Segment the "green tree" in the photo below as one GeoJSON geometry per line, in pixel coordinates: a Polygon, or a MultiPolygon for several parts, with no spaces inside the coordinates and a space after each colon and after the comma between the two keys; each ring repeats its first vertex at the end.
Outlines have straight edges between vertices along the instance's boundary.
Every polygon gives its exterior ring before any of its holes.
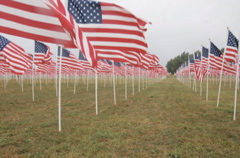
{"type": "Polygon", "coordinates": [[[189,53],[188,52],[184,52],[180,55],[179,55],[173,59],[172,58],[169,62],[168,60],[166,67],[168,72],[172,74],[174,74],[179,67],[186,61],[188,60],[189,53]]]}

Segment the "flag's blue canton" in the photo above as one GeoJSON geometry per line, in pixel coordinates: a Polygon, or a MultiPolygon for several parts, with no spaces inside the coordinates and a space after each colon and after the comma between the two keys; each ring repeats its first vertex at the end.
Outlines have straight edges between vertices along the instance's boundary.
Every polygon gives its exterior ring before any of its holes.
{"type": "Polygon", "coordinates": [[[118,62],[114,62],[114,65],[120,67],[121,65],[122,64],[118,62]]]}
{"type": "Polygon", "coordinates": [[[195,53],[195,59],[197,60],[201,60],[201,54],[199,53],[195,53]]]}
{"type": "Polygon", "coordinates": [[[229,31],[228,38],[228,40],[227,45],[230,46],[238,48],[238,44],[239,42],[237,38],[229,31]]]}
{"type": "Polygon", "coordinates": [[[101,3],[99,2],[92,1],[86,0],[68,0],[68,9],[71,14],[77,23],[102,23],[101,3]]]}
{"type": "Polygon", "coordinates": [[[79,54],[79,58],[77,59],[82,60],[86,61],[85,57],[84,56],[81,52],[80,50],[79,54]]]}
{"type": "Polygon", "coordinates": [[[108,60],[102,60],[108,63],[110,65],[112,65],[112,61],[108,60]]]}
{"type": "Polygon", "coordinates": [[[204,47],[202,47],[202,56],[206,58],[208,58],[208,49],[204,47]]]}
{"type": "Polygon", "coordinates": [[[10,41],[4,37],[0,35],[0,51],[1,51],[5,48],[8,43],[10,43],[10,41]]]}
{"type": "MultiPolygon", "coordinates": [[[[66,49],[62,48],[62,57],[70,57],[70,51],[69,51],[66,49]]],[[[60,47],[58,47],[58,56],[60,56],[60,47]]]]}
{"type": "Polygon", "coordinates": [[[220,57],[222,53],[211,41],[210,48],[210,53],[215,55],[216,56],[220,57]]]}
{"type": "Polygon", "coordinates": [[[193,57],[189,57],[190,63],[195,63],[193,57]]]}
{"type": "Polygon", "coordinates": [[[35,40],[35,53],[46,53],[48,49],[45,44],[42,43],[35,40]]]}

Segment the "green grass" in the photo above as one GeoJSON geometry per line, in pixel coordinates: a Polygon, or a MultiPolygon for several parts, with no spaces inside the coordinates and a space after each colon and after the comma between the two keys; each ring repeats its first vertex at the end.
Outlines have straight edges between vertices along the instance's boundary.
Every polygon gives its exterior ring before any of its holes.
{"type": "Polygon", "coordinates": [[[202,97],[178,81],[173,77],[169,77],[152,85],[146,89],[138,93],[137,79],[135,83],[135,95],[132,95],[131,83],[129,81],[128,96],[128,100],[124,99],[124,84],[119,80],[116,86],[117,100],[117,105],[113,105],[113,87],[108,83],[105,88],[102,79],[99,84],[99,115],[95,115],[95,106],[94,85],[92,80],[89,86],[89,91],[86,91],[86,85],[80,79],[78,84],[76,94],[73,94],[73,82],[69,83],[69,87],[63,80],[62,89],[62,132],[58,132],[58,104],[54,85],[51,81],[47,86],[44,81],[42,84],[42,90],[39,90],[39,81],[35,87],[35,102],[32,102],[31,87],[31,83],[25,80],[23,93],[19,84],[13,79],[10,80],[5,90],[3,86],[3,80],[0,81],[0,120],[0,157],[68,157],[72,158],[83,157],[156,157],[177,158],[200,157],[198,158],[215,157],[226,157],[231,158],[239,157],[240,151],[240,134],[239,107],[238,109],[237,120],[233,122],[233,100],[234,88],[229,88],[229,85],[224,86],[221,94],[220,107],[216,107],[218,84],[210,83],[209,101],[205,101],[205,88],[202,97]]]}

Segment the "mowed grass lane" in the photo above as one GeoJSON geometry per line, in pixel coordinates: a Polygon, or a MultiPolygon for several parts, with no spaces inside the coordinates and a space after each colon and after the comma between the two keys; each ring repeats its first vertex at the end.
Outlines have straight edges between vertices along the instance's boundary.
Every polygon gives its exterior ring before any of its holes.
{"type": "MultiPolygon", "coordinates": [[[[3,87],[3,81],[1,81],[0,104],[0,157],[175,157],[238,157],[240,153],[240,121],[232,121],[232,107],[228,106],[215,107],[216,100],[215,96],[210,96],[210,101],[205,101],[205,98],[196,93],[178,81],[173,77],[169,77],[161,81],[152,85],[141,92],[137,92],[137,79],[135,83],[135,95],[131,95],[131,83],[128,83],[128,99],[124,100],[124,84],[119,82],[116,87],[117,91],[117,105],[113,105],[113,94],[111,85],[108,83],[105,88],[101,82],[99,85],[99,116],[95,115],[94,83],[91,83],[87,93],[86,86],[80,81],[77,88],[77,93],[73,95],[73,83],[70,83],[68,88],[64,82],[62,86],[62,132],[58,132],[58,111],[56,94],[53,83],[43,84],[43,88],[40,92],[38,83],[35,87],[35,102],[31,102],[31,84],[26,82],[23,93],[19,84],[13,78],[9,83],[5,91],[3,87]]],[[[209,93],[216,93],[215,89],[209,93]]]]}

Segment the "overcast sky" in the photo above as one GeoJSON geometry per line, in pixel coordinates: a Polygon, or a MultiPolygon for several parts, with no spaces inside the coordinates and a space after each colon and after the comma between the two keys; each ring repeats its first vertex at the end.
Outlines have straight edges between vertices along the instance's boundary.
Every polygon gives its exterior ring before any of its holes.
{"type": "MultiPolygon", "coordinates": [[[[149,53],[157,55],[160,59],[160,65],[166,66],[167,62],[171,59],[185,51],[191,53],[197,50],[201,50],[201,44],[209,49],[209,38],[220,49],[226,46],[227,40],[227,26],[239,40],[240,34],[240,0],[101,0],[103,1],[117,4],[127,9],[137,16],[148,21],[152,22],[152,25],[147,25],[148,30],[146,33],[146,39],[149,49],[149,53]]],[[[9,40],[15,41],[9,35],[9,40]]]]}

